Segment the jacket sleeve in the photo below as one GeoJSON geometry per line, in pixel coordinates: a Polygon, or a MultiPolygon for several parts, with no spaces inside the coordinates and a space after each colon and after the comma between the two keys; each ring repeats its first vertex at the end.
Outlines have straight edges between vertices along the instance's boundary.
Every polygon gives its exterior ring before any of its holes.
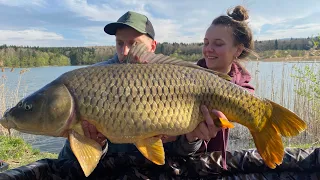
{"type": "MultiPolygon", "coordinates": [[[[131,152],[138,151],[136,147],[132,144],[114,144],[109,141],[107,141],[108,146],[107,148],[108,148],[107,152],[104,153],[108,154],[119,153],[127,152],[131,152]]],[[[77,160],[73,152],[72,151],[69,140],[66,140],[64,147],[63,147],[58,156],[58,159],[62,160],[63,159],[71,160],[73,161],[77,161],[77,160]]],[[[106,148],[106,147],[106,145],[101,148],[104,149],[106,148]]],[[[103,154],[102,156],[104,156],[103,154]]]]}
{"type": "Polygon", "coordinates": [[[182,135],[178,136],[176,141],[165,143],[164,146],[166,152],[175,154],[183,156],[186,156],[193,155],[199,150],[201,146],[203,141],[202,140],[198,140],[193,142],[188,142],[185,135],[182,135]]]}
{"type": "Polygon", "coordinates": [[[120,63],[118,59],[117,54],[115,54],[112,58],[106,61],[101,62],[93,64],[92,66],[102,66],[107,65],[120,63]]]}
{"type": "Polygon", "coordinates": [[[58,156],[58,159],[66,159],[75,161],[77,160],[71,149],[70,144],[70,143],[67,139],[63,147],[58,156]]]}

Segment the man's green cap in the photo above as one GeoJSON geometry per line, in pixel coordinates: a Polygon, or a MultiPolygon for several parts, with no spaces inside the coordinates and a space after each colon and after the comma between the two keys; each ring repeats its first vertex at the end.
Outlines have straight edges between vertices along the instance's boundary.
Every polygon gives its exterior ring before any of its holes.
{"type": "Polygon", "coordinates": [[[153,27],[151,23],[146,16],[135,12],[129,11],[123,15],[115,22],[108,24],[104,27],[104,31],[108,34],[113,35],[115,35],[117,30],[119,27],[128,26],[136,30],[141,33],[149,35],[153,40],[155,36],[155,33],[153,27]]]}

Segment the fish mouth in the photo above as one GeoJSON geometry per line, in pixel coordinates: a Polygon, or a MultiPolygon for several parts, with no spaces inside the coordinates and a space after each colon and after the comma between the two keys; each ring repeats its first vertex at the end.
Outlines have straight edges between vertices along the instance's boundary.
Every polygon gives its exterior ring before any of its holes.
{"type": "MultiPolygon", "coordinates": [[[[5,116],[1,118],[0,119],[0,123],[4,128],[8,129],[10,135],[10,130],[13,129],[14,129],[20,132],[26,133],[35,134],[34,131],[29,131],[24,129],[20,129],[15,123],[13,119],[13,118],[10,117],[12,116],[5,116]]],[[[43,132],[39,132],[36,134],[42,135],[43,132]]]]}
{"type": "Polygon", "coordinates": [[[2,117],[0,119],[0,125],[2,125],[2,126],[10,131],[10,129],[14,129],[18,127],[17,126],[14,121],[14,119],[11,115],[11,111],[12,111],[14,107],[12,108],[7,108],[5,112],[4,112],[2,117]]]}
{"type": "Polygon", "coordinates": [[[1,125],[5,128],[9,127],[8,126],[8,122],[7,118],[3,117],[1,117],[0,120],[0,125],[1,125]]]}
{"type": "Polygon", "coordinates": [[[4,127],[4,128],[8,130],[9,136],[11,136],[11,129],[13,128],[17,128],[16,124],[8,119],[7,117],[1,117],[0,120],[0,125],[4,127]]]}
{"type": "Polygon", "coordinates": [[[5,114],[4,116],[0,118],[0,123],[4,128],[9,129],[13,128],[13,129],[17,128],[17,126],[11,119],[10,121],[10,116],[8,116],[5,114]]]}
{"type": "Polygon", "coordinates": [[[67,137],[70,126],[72,123],[75,116],[75,111],[73,108],[70,112],[70,115],[65,124],[62,128],[58,129],[58,131],[51,132],[45,131],[41,131],[41,129],[35,130],[37,131],[31,130],[27,130],[24,128],[19,127],[15,122],[13,117],[10,116],[10,114],[6,114],[2,117],[0,119],[0,126],[1,124],[4,128],[9,130],[10,132],[10,129],[14,129],[20,132],[32,134],[41,135],[48,135],[62,137],[67,137]]]}

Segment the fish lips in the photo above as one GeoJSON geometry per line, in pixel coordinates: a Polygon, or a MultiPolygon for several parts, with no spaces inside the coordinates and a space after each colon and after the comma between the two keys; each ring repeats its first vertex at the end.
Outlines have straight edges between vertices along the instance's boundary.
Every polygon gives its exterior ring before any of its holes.
{"type": "Polygon", "coordinates": [[[11,109],[7,109],[5,113],[4,112],[4,116],[0,118],[0,123],[4,128],[9,129],[13,128],[13,129],[17,127],[13,120],[11,119],[10,112],[11,109]]]}

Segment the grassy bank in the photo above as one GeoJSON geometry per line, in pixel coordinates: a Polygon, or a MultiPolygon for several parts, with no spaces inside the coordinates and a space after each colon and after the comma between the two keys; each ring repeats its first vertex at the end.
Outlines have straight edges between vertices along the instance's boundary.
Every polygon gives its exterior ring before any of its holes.
{"type": "Polygon", "coordinates": [[[299,144],[292,144],[286,145],[286,147],[299,148],[304,149],[311,148],[315,147],[313,148],[318,147],[320,147],[320,142],[315,142],[317,143],[313,143],[299,144]]]}
{"type": "MultiPolygon", "coordinates": [[[[25,165],[38,160],[45,158],[57,158],[57,154],[41,152],[37,149],[33,149],[30,144],[28,144],[22,139],[17,131],[12,131],[12,135],[9,137],[8,131],[0,125],[0,159],[8,163],[10,169],[25,165]]],[[[8,88],[8,81],[6,75],[9,73],[13,73],[14,69],[9,70],[11,71],[5,70],[1,71],[0,82],[0,118],[6,110],[6,108],[11,107],[15,104],[23,97],[20,96],[26,92],[22,91],[25,89],[26,85],[23,81],[23,74],[29,70],[27,69],[23,69],[18,73],[17,78],[17,83],[13,90],[8,88]]]]}
{"type": "Polygon", "coordinates": [[[18,137],[0,136],[0,159],[3,160],[9,164],[9,169],[15,168],[21,166],[34,162],[41,159],[47,158],[51,158],[55,159],[59,156],[56,154],[51,153],[41,152],[37,149],[33,149],[30,144],[26,143],[22,138],[18,137]]]}

